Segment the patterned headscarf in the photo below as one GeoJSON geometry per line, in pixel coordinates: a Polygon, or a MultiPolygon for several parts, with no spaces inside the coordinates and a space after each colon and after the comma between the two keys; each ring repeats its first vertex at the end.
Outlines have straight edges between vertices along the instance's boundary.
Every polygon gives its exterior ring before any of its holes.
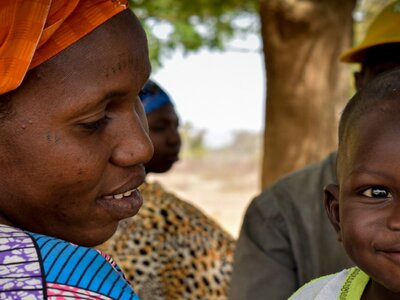
{"type": "Polygon", "coordinates": [[[118,13],[127,8],[127,1],[109,0],[0,0],[0,7],[0,94],[16,89],[22,82],[28,71],[44,62],[72,44],[118,13]]]}
{"type": "Polygon", "coordinates": [[[153,111],[163,106],[168,104],[173,105],[172,101],[166,92],[157,84],[153,80],[148,80],[144,87],[141,91],[139,95],[145,110],[145,113],[148,114],[153,111]]]}

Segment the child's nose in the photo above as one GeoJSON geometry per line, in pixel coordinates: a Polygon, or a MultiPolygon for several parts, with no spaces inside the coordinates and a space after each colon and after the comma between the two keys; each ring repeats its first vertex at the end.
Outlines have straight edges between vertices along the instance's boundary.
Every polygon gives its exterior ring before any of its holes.
{"type": "Polygon", "coordinates": [[[390,212],[388,216],[386,221],[387,223],[387,227],[392,230],[396,231],[400,231],[400,201],[399,199],[395,199],[390,207],[390,212]]]}

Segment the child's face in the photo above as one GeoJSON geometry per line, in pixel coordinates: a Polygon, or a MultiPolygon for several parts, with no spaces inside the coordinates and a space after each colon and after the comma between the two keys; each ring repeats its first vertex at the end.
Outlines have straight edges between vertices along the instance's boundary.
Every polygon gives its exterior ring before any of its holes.
{"type": "Polygon", "coordinates": [[[393,292],[400,292],[400,115],[396,113],[383,113],[378,110],[363,116],[351,130],[351,135],[346,141],[345,157],[340,161],[339,186],[330,185],[326,189],[326,207],[330,218],[337,232],[339,240],[343,242],[346,251],[352,260],[364,271],[369,274],[379,289],[388,289],[393,292]]]}

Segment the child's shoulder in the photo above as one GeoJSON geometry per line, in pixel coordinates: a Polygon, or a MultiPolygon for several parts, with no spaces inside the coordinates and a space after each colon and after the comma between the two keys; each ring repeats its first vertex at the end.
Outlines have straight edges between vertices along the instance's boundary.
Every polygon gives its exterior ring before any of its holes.
{"type": "Polygon", "coordinates": [[[367,275],[357,267],[352,267],[354,268],[346,269],[337,273],[321,277],[313,280],[303,286],[292,295],[289,300],[305,299],[309,300],[352,299],[360,299],[364,289],[369,279],[368,275],[367,275]]]}

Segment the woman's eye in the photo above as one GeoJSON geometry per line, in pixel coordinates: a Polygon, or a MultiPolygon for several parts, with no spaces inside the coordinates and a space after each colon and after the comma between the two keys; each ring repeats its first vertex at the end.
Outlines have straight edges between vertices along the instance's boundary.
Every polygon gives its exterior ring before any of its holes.
{"type": "Polygon", "coordinates": [[[382,187],[372,187],[363,191],[362,194],[363,195],[367,197],[374,198],[391,198],[392,196],[391,194],[386,188],[382,187]]]}
{"type": "Polygon", "coordinates": [[[86,129],[92,131],[94,131],[99,129],[106,125],[111,118],[105,115],[105,116],[95,121],[86,123],[81,123],[80,125],[86,129]]]}
{"type": "Polygon", "coordinates": [[[154,123],[150,123],[149,126],[150,130],[154,132],[161,132],[167,129],[168,127],[168,123],[164,122],[158,122],[154,123]]]}

